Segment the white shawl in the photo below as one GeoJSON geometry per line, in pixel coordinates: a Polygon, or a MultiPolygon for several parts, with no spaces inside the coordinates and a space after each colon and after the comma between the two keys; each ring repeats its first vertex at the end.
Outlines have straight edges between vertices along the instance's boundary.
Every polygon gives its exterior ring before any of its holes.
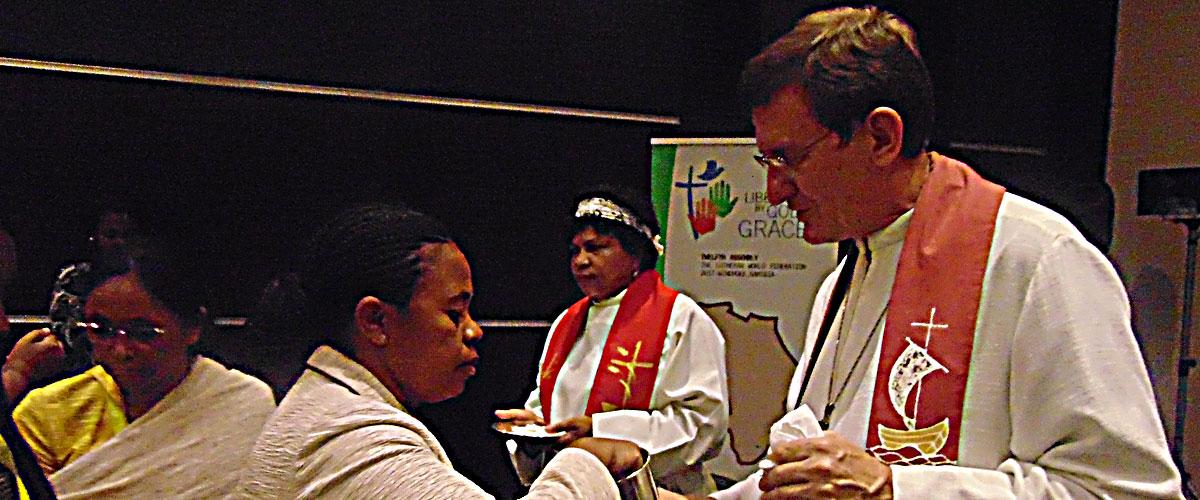
{"type": "Polygon", "coordinates": [[[235,487],[249,450],[275,406],[271,390],[260,380],[235,370],[231,370],[212,360],[198,356],[187,377],[148,412],[99,447],[87,453],[50,477],[59,499],[106,497],[135,498],[209,498],[225,496],[235,487]]]}

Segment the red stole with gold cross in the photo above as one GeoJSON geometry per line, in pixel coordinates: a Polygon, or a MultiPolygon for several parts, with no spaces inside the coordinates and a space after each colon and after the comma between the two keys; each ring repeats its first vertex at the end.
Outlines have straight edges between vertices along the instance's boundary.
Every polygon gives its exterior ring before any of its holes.
{"type": "MultiPolygon", "coordinates": [[[[621,301],[606,341],[587,404],[585,415],[618,409],[649,409],[651,399],[671,313],[678,292],[666,286],[657,272],[649,270],[641,272],[628,287],[621,301]]],[[[545,420],[550,418],[553,389],[560,371],[571,349],[582,332],[591,300],[585,297],[570,307],[551,335],[540,374],[540,396],[545,420]]]]}
{"type": "Polygon", "coordinates": [[[904,464],[948,464],[957,462],[959,434],[982,288],[998,211],[1005,189],[980,177],[965,164],[931,153],[932,171],[918,198],[905,237],[889,302],[867,435],[867,448],[884,462],[904,464]]]}

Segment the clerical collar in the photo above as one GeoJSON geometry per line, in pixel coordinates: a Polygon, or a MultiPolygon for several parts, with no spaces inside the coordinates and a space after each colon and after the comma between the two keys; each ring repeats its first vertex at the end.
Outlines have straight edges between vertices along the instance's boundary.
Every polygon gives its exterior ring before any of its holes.
{"type": "Polygon", "coordinates": [[[890,224],[860,240],[855,240],[855,244],[858,246],[859,252],[866,260],[867,265],[870,265],[872,253],[899,243],[903,240],[913,213],[913,209],[910,209],[902,214],[890,224]]]}
{"type": "Polygon", "coordinates": [[[621,300],[628,290],[628,287],[611,297],[598,301],[591,301],[591,306],[598,306],[602,307],[615,305],[619,304],[621,300]]]}

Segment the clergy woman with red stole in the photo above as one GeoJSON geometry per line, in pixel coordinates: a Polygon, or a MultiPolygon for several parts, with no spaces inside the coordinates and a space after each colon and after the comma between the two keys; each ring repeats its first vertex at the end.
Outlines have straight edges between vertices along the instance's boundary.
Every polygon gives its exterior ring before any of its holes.
{"type": "Polygon", "coordinates": [[[709,493],[715,488],[702,463],[718,454],[728,427],[728,403],[723,337],[714,323],[692,299],[666,286],[654,266],[661,252],[657,228],[649,203],[610,189],[582,194],[575,203],[570,269],[584,296],[555,319],[542,355],[537,383],[523,409],[496,411],[500,419],[543,424],[549,432],[564,432],[559,445],[586,436],[629,440],[650,453],[650,464],[657,486],[681,493],[709,493]]]}

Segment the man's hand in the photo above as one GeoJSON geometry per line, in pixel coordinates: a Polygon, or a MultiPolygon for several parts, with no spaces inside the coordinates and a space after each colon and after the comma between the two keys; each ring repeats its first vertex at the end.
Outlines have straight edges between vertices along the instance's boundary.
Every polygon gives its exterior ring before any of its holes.
{"type": "Polygon", "coordinates": [[[592,418],[588,416],[572,417],[545,427],[548,432],[566,431],[566,435],[559,437],[558,443],[566,445],[578,439],[592,436],[592,418]]]}
{"type": "Polygon", "coordinates": [[[507,410],[495,410],[495,416],[499,419],[505,421],[511,421],[517,425],[523,425],[532,423],[539,425],[546,425],[540,416],[533,412],[525,409],[509,409],[507,410]]]}
{"type": "Polygon", "coordinates": [[[769,458],[778,465],[765,471],[759,485],[764,492],[763,499],[768,500],[799,498],[892,498],[891,469],[860,447],[833,432],[826,432],[822,437],[792,441],[773,450],[769,458]]]}
{"type": "Polygon", "coordinates": [[[29,332],[16,343],[7,358],[1,375],[5,392],[10,402],[27,389],[29,384],[49,376],[61,370],[65,355],[65,350],[63,345],[47,327],[29,332]]]}
{"type": "Polygon", "coordinates": [[[609,470],[615,479],[620,480],[641,468],[644,463],[641,452],[638,446],[628,441],[614,439],[585,437],[572,441],[568,447],[583,449],[595,455],[609,470]]]}

